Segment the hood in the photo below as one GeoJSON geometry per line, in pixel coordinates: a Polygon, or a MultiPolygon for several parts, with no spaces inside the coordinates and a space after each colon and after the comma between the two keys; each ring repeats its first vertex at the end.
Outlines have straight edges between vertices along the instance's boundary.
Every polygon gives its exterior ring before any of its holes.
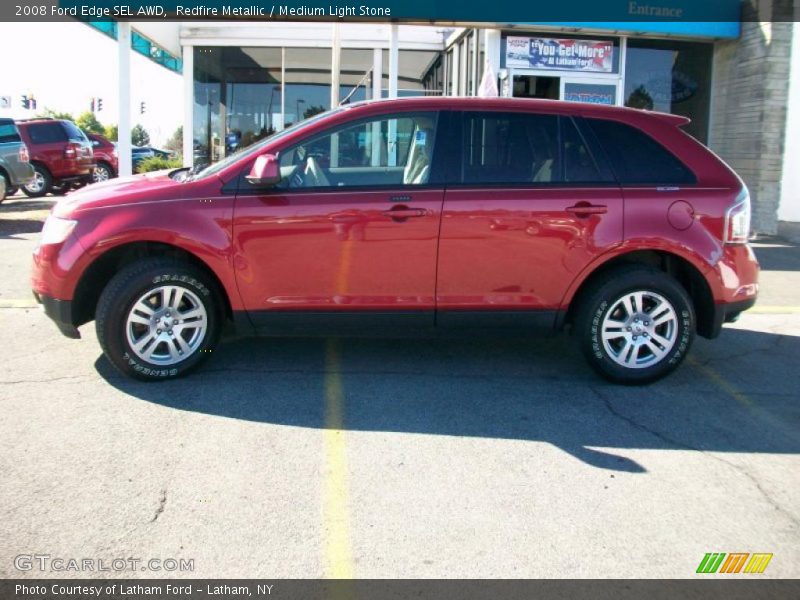
{"type": "Polygon", "coordinates": [[[71,193],[59,200],[53,209],[55,215],[61,217],[68,217],[86,210],[135,203],[152,202],[169,199],[181,199],[184,195],[184,184],[169,177],[175,169],[165,170],[112,179],[105,182],[92,184],[71,193]]]}

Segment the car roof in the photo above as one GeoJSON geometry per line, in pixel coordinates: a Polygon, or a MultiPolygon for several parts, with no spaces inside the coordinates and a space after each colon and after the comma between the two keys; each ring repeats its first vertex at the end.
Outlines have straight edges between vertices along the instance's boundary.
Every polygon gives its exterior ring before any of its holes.
{"type": "Polygon", "coordinates": [[[402,110],[416,109],[453,110],[493,110],[536,111],[615,118],[631,116],[650,116],[678,125],[687,124],[690,120],[683,116],[634,108],[557,100],[530,98],[481,97],[420,96],[404,98],[366,100],[340,107],[351,110],[377,108],[377,107],[402,110]]]}

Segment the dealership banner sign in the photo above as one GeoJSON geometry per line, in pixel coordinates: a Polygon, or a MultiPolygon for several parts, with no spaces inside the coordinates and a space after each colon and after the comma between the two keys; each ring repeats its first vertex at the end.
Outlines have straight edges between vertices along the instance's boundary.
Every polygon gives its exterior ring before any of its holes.
{"type": "Polygon", "coordinates": [[[609,73],[613,72],[613,42],[577,39],[563,39],[532,37],[508,37],[506,41],[506,67],[514,67],[571,71],[609,73]]]}

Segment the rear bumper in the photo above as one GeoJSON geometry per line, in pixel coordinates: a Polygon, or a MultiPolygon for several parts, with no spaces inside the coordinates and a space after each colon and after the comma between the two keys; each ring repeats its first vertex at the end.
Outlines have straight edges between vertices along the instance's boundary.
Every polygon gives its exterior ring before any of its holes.
{"type": "Polygon", "coordinates": [[[63,335],[72,339],[80,339],[80,333],[73,323],[72,314],[72,301],[61,300],[40,294],[34,291],[33,293],[37,302],[42,305],[45,313],[56,325],[63,335]]]}
{"type": "Polygon", "coordinates": [[[35,172],[33,166],[29,163],[20,163],[13,168],[7,170],[10,177],[11,186],[16,187],[21,187],[30,183],[33,179],[35,172]]]}

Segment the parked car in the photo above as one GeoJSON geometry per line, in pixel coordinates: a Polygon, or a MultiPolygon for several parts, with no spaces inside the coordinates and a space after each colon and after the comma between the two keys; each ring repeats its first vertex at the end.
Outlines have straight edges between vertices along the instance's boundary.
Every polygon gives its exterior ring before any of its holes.
{"type": "Polygon", "coordinates": [[[34,170],[29,161],[29,154],[27,146],[22,141],[17,127],[12,119],[0,118],[0,203],[7,197],[14,194],[20,186],[30,183],[34,175],[34,170]]]}
{"type": "Polygon", "coordinates": [[[92,145],[81,130],[71,121],[57,119],[41,118],[16,122],[20,133],[30,152],[30,160],[35,172],[32,182],[22,186],[23,192],[30,197],[40,197],[52,191],[59,193],[67,191],[72,183],[90,183],[95,165],[92,145]]]}
{"type": "Polygon", "coordinates": [[[148,146],[141,147],[132,147],[132,166],[134,173],[136,170],[138,165],[142,160],[153,157],[157,157],[165,159],[174,158],[175,154],[168,151],[148,146]]]}
{"type": "Polygon", "coordinates": [[[104,136],[94,133],[86,133],[87,138],[89,139],[92,145],[96,165],[93,174],[93,183],[102,182],[118,176],[118,155],[115,145],[104,136]]]}
{"type": "Polygon", "coordinates": [[[743,182],[726,164],[682,129],[685,117],[616,107],[525,99],[425,98],[353,104],[310,118],[194,174],[179,170],[90,186],[57,204],[45,225],[33,266],[33,292],[64,334],[79,338],[78,326],[93,319],[103,352],[122,374],[156,381],[187,374],[213,352],[224,324],[231,322],[242,335],[388,335],[471,333],[524,336],[569,329],[593,368],[614,382],[647,383],[668,374],[684,360],[696,334],[710,339],[756,301],[759,266],[749,245],[750,198],[743,182]]]}

